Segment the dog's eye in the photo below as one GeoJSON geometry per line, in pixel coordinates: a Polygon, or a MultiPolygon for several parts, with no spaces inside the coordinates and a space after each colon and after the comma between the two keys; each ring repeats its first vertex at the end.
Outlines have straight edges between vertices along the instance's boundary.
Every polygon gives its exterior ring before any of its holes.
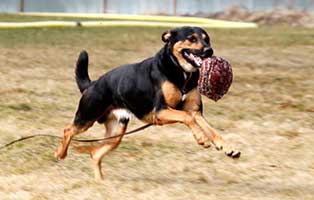
{"type": "Polygon", "coordinates": [[[193,43],[196,42],[197,42],[197,38],[194,36],[192,36],[188,38],[189,42],[193,43]]]}

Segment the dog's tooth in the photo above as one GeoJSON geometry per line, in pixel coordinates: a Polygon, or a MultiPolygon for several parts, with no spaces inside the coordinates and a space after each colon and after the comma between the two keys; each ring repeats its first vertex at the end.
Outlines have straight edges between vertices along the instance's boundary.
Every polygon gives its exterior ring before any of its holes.
{"type": "Polygon", "coordinates": [[[195,63],[199,66],[203,65],[202,64],[202,61],[199,59],[197,59],[195,63]]]}
{"type": "Polygon", "coordinates": [[[198,66],[201,66],[202,64],[202,59],[200,57],[196,57],[196,61],[198,66]]]}

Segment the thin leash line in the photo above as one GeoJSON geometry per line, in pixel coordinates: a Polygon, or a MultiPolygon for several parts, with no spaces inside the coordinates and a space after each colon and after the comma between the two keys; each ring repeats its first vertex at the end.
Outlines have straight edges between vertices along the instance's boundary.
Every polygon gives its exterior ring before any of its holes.
{"type": "Polygon", "coordinates": [[[184,94],[186,94],[187,90],[186,87],[192,76],[192,72],[191,74],[190,72],[187,78],[184,83],[184,84],[181,89],[181,92],[184,94]]]}
{"type": "MultiPolygon", "coordinates": [[[[136,132],[140,131],[153,125],[153,123],[148,123],[150,124],[146,124],[140,127],[125,133],[120,134],[108,137],[97,139],[77,139],[73,138],[72,140],[78,142],[83,142],[85,143],[102,141],[107,140],[113,139],[122,136],[132,134],[136,132]]],[[[36,135],[33,135],[22,137],[18,139],[12,141],[0,147],[0,151],[1,150],[14,144],[15,143],[20,142],[24,140],[30,139],[36,137],[48,137],[57,138],[61,138],[63,137],[53,135],[45,134],[40,134],[36,135]]]]}

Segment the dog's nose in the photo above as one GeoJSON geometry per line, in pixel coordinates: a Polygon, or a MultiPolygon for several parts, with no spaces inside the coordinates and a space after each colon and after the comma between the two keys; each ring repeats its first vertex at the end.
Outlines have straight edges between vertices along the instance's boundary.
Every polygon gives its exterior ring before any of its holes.
{"type": "Polygon", "coordinates": [[[214,52],[212,48],[207,46],[203,48],[203,52],[201,57],[205,58],[210,57],[212,56],[214,52]]]}

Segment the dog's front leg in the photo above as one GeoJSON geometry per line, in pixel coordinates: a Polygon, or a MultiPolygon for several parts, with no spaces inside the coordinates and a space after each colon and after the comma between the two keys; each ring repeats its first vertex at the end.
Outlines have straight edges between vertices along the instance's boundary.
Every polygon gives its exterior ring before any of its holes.
{"type": "Polygon", "coordinates": [[[183,110],[186,111],[191,114],[197,123],[204,131],[210,135],[210,139],[211,141],[215,146],[217,150],[221,150],[223,149],[228,156],[235,157],[239,157],[240,155],[240,151],[235,150],[225,143],[221,135],[213,128],[212,128],[202,114],[202,105],[201,96],[197,90],[198,89],[194,89],[187,94],[185,100],[183,104],[183,110]]]}
{"type": "Polygon", "coordinates": [[[210,134],[210,137],[211,141],[215,146],[217,150],[222,150],[224,141],[220,134],[213,128],[211,127],[201,113],[202,107],[201,95],[199,93],[197,89],[194,89],[187,94],[183,104],[183,110],[188,112],[189,113],[190,113],[197,123],[205,132],[210,134]]]}
{"type": "Polygon", "coordinates": [[[211,146],[210,145],[210,140],[208,136],[203,132],[201,128],[197,123],[192,115],[187,112],[170,108],[169,108],[158,111],[156,115],[155,124],[160,125],[175,123],[179,122],[184,124],[190,128],[194,137],[198,143],[199,144],[206,148],[211,146]]]}
{"type": "Polygon", "coordinates": [[[202,129],[211,134],[211,139],[216,148],[216,149],[220,150],[224,149],[224,150],[226,154],[227,155],[234,158],[240,157],[241,152],[233,148],[226,144],[221,136],[215,129],[211,127],[207,121],[200,112],[193,112],[193,115],[196,121],[201,127],[202,129]]]}
{"type": "Polygon", "coordinates": [[[224,141],[222,137],[215,129],[211,127],[207,121],[199,111],[197,112],[192,112],[192,115],[196,121],[205,132],[210,134],[211,140],[212,142],[215,146],[217,150],[222,150],[223,148],[224,141]]]}

